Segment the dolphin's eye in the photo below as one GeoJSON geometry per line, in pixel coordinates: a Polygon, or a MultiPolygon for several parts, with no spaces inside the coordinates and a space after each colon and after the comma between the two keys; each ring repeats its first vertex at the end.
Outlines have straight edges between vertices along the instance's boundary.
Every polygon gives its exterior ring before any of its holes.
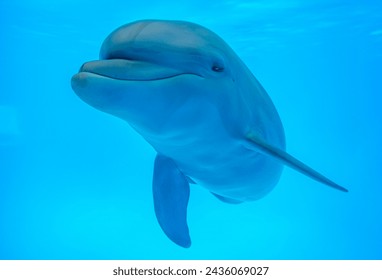
{"type": "Polygon", "coordinates": [[[213,65],[212,67],[212,71],[217,72],[224,72],[224,67],[216,65],[213,65]]]}

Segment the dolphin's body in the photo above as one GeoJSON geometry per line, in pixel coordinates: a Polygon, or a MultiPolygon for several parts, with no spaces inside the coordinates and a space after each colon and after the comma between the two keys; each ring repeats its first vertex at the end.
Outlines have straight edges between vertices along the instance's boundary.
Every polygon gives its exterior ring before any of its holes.
{"type": "Polygon", "coordinates": [[[101,47],[100,60],[85,63],[72,79],[72,87],[80,98],[95,108],[126,120],[157,152],[154,169],[153,189],[155,212],[160,225],[168,237],[180,246],[189,247],[191,243],[186,219],[189,194],[189,183],[203,186],[224,202],[237,203],[259,199],[271,191],[278,181],[285,164],[329,186],[344,191],[348,191],[286,153],[283,127],[275,107],[264,89],[240,59],[222,39],[212,32],[196,24],[180,21],[145,20],[131,23],[120,27],[108,36],[101,47]]]}

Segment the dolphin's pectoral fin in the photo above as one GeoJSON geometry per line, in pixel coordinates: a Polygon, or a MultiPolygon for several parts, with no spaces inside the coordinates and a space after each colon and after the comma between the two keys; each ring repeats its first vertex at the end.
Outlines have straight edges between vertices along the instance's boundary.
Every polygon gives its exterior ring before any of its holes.
{"type": "Polygon", "coordinates": [[[196,182],[189,177],[187,175],[186,178],[189,184],[196,184],[196,182]]]}
{"type": "Polygon", "coordinates": [[[241,201],[229,198],[222,196],[219,195],[212,192],[210,193],[212,194],[217,198],[223,202],[231,204],[239,204],[243,202],[241,201]]]}
{"type": "Polygon", "coordinates": [[[331,187],[339,190],[344,192],[348,192],[348,190],[332,181],[300,161],[279,148],[274,147],[258,137],[252,133],[248,133],[246,137],[245,143],[244,145],[249,149],[258,151],[265,154],[273,157],[279,160],[283,163],[300,172],[314,179],[331,187]]]}
{"type": "Polygon", "coordinates": [[[162,229],[165,233],[172,241],[181,246],[186,248],[190,247],[191,243],[187,221],[187,208],[190,190],[187,178],[177,167],[173,160],[162,155],[158,154],[155,160],[153,180],[153,188],[154,206],[157,219],[162,229]]]}

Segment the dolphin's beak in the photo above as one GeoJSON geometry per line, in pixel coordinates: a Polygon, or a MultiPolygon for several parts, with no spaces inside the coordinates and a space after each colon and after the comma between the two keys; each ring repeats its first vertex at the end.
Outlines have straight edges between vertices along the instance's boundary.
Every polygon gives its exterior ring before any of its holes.
{"type": "Polygon", "coordinates": [[[122,59],[109,59],[107,60],[100,60],[88,62],[82,65],[79,72],[84,72],[91,73],[105,77],[119,80],[142,81],[150,81],[164,79],[174,77],[183,74],[182,71],[172,68],[152,63],[141,61],[122,59]]]}

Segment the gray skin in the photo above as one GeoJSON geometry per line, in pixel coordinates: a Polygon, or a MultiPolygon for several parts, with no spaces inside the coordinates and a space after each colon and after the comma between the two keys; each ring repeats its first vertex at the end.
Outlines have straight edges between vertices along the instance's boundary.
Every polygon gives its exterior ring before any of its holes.
{"type": "Polygon", "coordinates": [[[169,238],[180,246],[189,247],[191,243],[186,218],[190,183],[203,186],[224,202],[233,203],[257,200],[271,191],[279,180],[284,163],[289,166],[329,186],[342,191],[346,190],[285,152],[285,137],[281,120],[271,100],[264,89],[241,60],[221,38],[204,27],[189,22],[177,21],[146,20],[131,23],[118,28],[105,39],[100,52],[100,60],[85,63],[72,79],[72,88],[81,99],[95,108],[118,117],[128,122],[158,153],[154,168],[153,187],[155,211],[160,225],[169,238]]]}

